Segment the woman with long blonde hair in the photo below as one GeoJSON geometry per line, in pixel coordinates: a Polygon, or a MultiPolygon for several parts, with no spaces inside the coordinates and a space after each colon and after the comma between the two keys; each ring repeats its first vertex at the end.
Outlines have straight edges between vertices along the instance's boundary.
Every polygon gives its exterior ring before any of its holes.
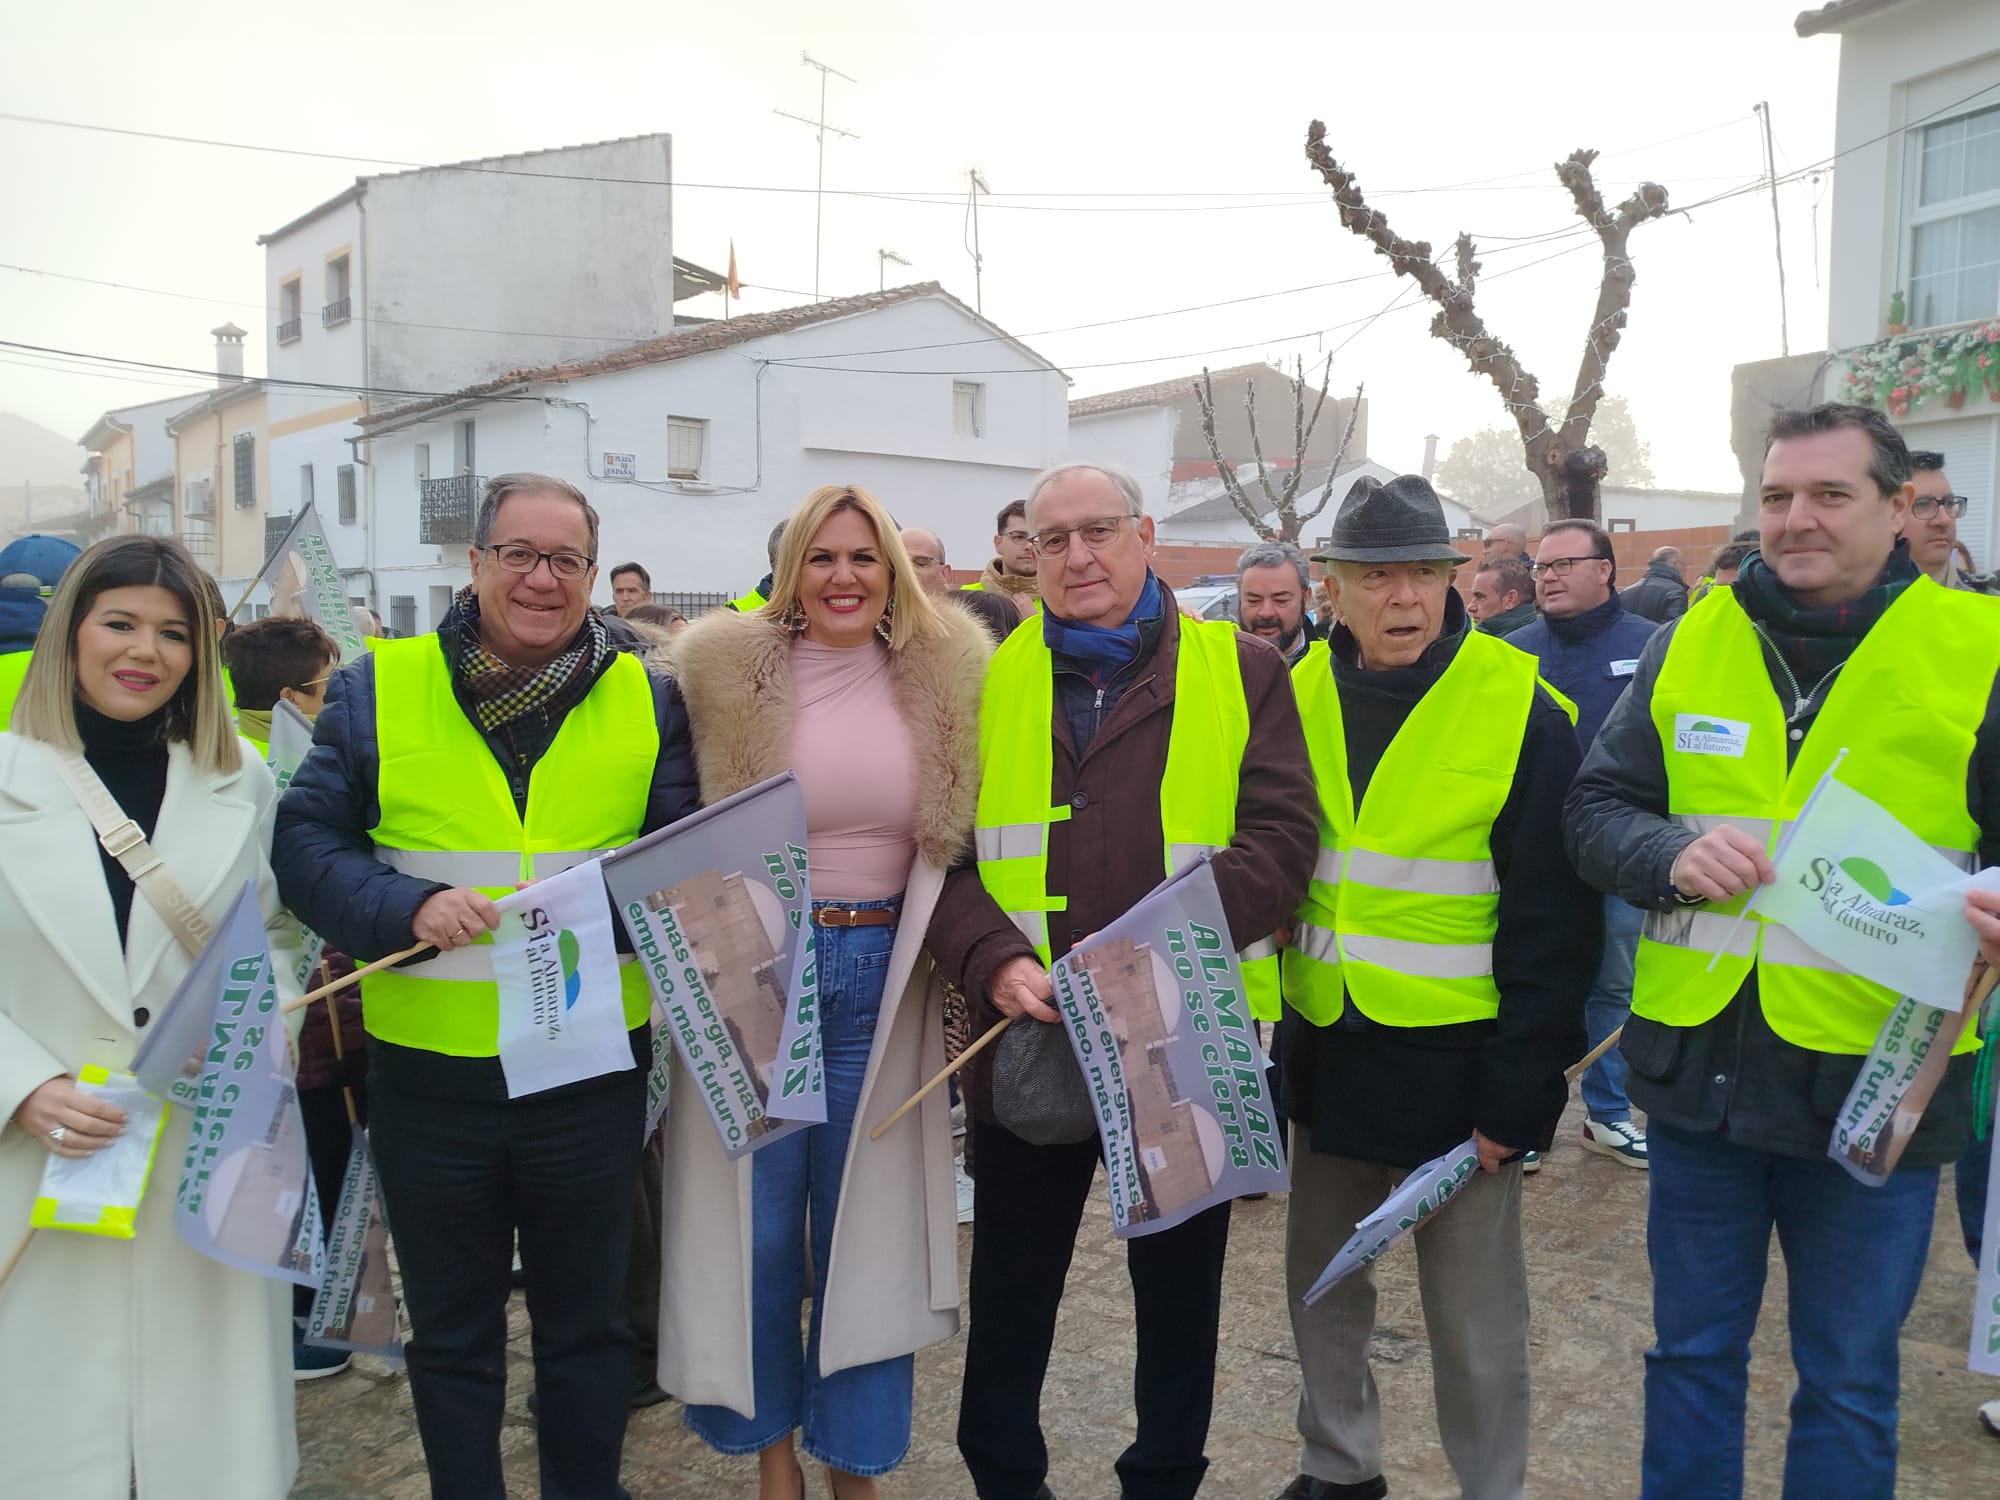
{"type": "MultiPolygon", "coordinates": [[[[113,1143],[128,1123],[122,1113],[77,1087],[84,1066],[123,1071],[192,963],[178,930],[118,858],[135,830],[175,886],[213,927],[247,881],[254,882],[268,928],[288,930],[267,863],[275,791],[269,770],[229,723],[211,606],[193,557],[175,540],[130,535],[97,543],[68,569],[52,597],[6,733],[0,733],[0,950],[7,958],[0,1007],[0,1245],[13,1246],[25,1229],[47,1157],[85,1158],[113,1143]],[[128,823],[103,844],[74,786],[96,781],[128,823]]],[[[8,1493],[96,1500],[199,1494],[219,1500],[266,1500],[289,1490],[297,1465],[292,1403],[290,1288],[196,1254],[171,1223],[189,1116],[169,1112],[132,1239],[45,1231],[28,1244],[0,1296],[0,1444],[8,1493]]]]}
{"type": "MultiPolygon", "coordinates": [[[[805,1491],[794,1431],[839,1500],[876,1495],[875,1476],[900,1464],[910,1440],[913,1352],[957,1330],[956,1209],[948,1102],[941,1090],[876,1143],[867,1133],[943,1063],[942,992],[922,943],[946,871],[969,841],[978,786],[977,713],[988,639],[967,614],[921,589],[889,515],[865,489],[827,485],[809,495],[786,524],[767,604],[749,613],[715,612],[687,627],[670,652],[690,712],[702,797],[708,803],[791,768],[804,793],[828,1119],[730,1163],[702,1108],[669,1113],[659,1380],[688,1402],[687,1424],[721,1452],[759,1455],[759,1500],[794,1500],[805,1491]],[[800,1315],[809,1252],[815,1291],[809,1333],[801,1348],[800,1315]]],[[[682,1070],[674,1088],[698,1089],[682,1070]]]]}

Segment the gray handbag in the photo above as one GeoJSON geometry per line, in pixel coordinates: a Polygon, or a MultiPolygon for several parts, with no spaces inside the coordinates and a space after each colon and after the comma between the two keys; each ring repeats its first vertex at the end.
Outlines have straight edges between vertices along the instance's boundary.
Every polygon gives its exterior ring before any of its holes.
{"type": "Polygon", "coordinates": [[[1026,1018],[1008,1026],[994,1047],[991,1101],[996,1120],[1006,1130],[1033,1145],[1074,1144],[1097,1134],[1097,1121],[1091,1098],[1063,1025],[1026,1018]]]}

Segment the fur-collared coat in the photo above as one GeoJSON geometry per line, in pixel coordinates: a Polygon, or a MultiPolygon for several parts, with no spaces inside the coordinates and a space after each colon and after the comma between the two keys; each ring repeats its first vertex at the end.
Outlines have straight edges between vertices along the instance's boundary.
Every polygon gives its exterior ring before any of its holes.
{"type": "MultiPolygon", "coordinates": [[[[896,651],[892,664],[893,694],[910,732],[918,782],[916,847],[843,1177],[821,1310],[821,1373],[897,1357],[951,1336],[958,1328],[956,1201],[948,1097],[941,1087],[877,1142],[867,1133],[943,1065],[942,985],[922,945],[946,872],[971,838],[978,786],[977,715],[989,641],[964,611],[945,608],[946,634],[896,651]]],[[[729,1161],[704,1110],[672,1107],[667,1127],[658,1379],[680,1399],[754,1414],[751,1356],[751,1160],[729,1161]]],[[[702,801],[707,805],[788,768],[794,708],[787,630],[764,614],[715,611],[679,634],[669,653],[690,713],[702,801]]],[[[674,1098],[694,1100],[698,1092],[675,1054],[674,1098]]]]}

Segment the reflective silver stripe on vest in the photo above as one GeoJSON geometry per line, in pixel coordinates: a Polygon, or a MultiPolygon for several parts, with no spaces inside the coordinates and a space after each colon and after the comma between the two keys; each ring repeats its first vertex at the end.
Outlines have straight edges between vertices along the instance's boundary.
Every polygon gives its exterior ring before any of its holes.
{"type": "Polygon", "coordinates": [[[491,961],[492,949],[491,943],[477,943],[435,955],[431,959],[394,970],[397,976],[429,980],[441,980],[495,983],[495,976],[491,961]]]}
{"type": "Polygon", "coordinates": [[[1843,966],[1812,949],[1790,929],[1779,924],[1765,924],[1761,956],[1764,961],[1777,965],[1806,968],[1844,975],[1852,973],[1843,966]]]}
{"type": "Polygon", "coordinates": [[[1498,893],[1497,871],[1492,861],[1462,861],[1417,857],[1398,857],[1356,847],[1345,871],[1347,879],[1363,884],[1403,892],[1449,896],[1480,896],[1498,893]]]}
{"type": "Polygon", "coordinates": [[[1321,884],[1331,886],[1338,884],[1342,875],[1343,851],[1339,848],[1322,846],[1317,853],[1312,880],[1321,884]]]}
{"type": "Polygon", "coordinates": [[[1309,923],[1295,922],[1289,946],[1307,957],[1321,963],[1337,965],[1340,961],[1337,935],[1334,929],[1309,923]]]}
{"type": "Polygon", "coordinates": [[[1703,954],[1714,954],[1727,940],[1727,953],[1740,958],[1748,954],[1761,924],[1763,933],[1761,956],[1768,963],[1846,975],[1848,970],[1809,947],[1789,929],[1780,924],[1738,920],[1734,915],[1693,909],[1646,913],[1643,930],[1649,940],[1703,954]]]}
{"type": "Polygon", "coordinates": [[[1443,979],[1474,979],[1492,976],[1492,944],[1436,944],[1349,933],[1343,940],[1344,957],[1410,976],[1443,979]]]}
{"type": "Polygon", "coordinates": [[[1048,945],[1046,912],[1038,911],[1017,911],[1006,914],[1028,941],[1039,949],[1048,945]]]}
{"type": "Polygon", "coordinates": [[[1190,867],[1204,854],[1218,853],[1226,846],[1206,843],[1174,843],[1168,847],[1170,873],[1178,874],[1190,867]]]}
{"type": "Polygon", "coordinates": [[[1248,963],[1258,960],[1276,957],[1279,952],[1275,934],[1263,940],[1250,944],[1239,950],[1237,955],[1240,963],[1248,963]]]}
{"type": "Polygon", "coordinates": [[[452,887],[512,887],[520,880],[521,858],[519,851],[442,851],[408,850],[378,845],[377,852],[382,861],[401,873],[420,879],[436,881],[452,887]]]}
{"type": "Polygon", "coordinates": [[[976,857],[981,861],[1011,858],[1041,857],[1044,853],[1047,827],[1042,822],[976,827],[974,833],[976,857]]]}

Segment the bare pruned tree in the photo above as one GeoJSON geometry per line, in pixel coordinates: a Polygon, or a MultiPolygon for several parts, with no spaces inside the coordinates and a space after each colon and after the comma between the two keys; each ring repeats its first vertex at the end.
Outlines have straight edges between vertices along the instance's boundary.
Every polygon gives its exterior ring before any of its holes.
{"type": "Polygon", "coordinates": [[[1491,379],[1522,437],[1525,467],[1540,483],[1551,517],[1596,518],[1606,463],[1603,452],[1587,442],[1610,359],[1625,327],[1635,275],[1626,244],[1633,228],[1668,211],[1668,191],[1657,183],[1644,183],[1616,209],[1607,208],[1590,171],[1598,153],[1582,148],[1554,167],[1577,212],[1602,243],[1602,267],[1596,307],[1563,421],[1553,426],[1540,400],[1540,383],[1520,363],[1512,348],[1489,331],[1473,305],[1479,267],[1471,235],[1461,232],[1455,244],[1455,279],[1441,271],[1429,242],[1407,240],[1393,232],[1383,214],[1367,205],[1355,175],[1336,161],[1326,144],[1324,123],[1313,120],[1306,139],[1306,158],[1332,189],[1342,225],[1373,244],[1399,275],[1409,276],[1438,308],[1429,331],[1461,352],[1474,372],[1491,379]]]}
{"type": "Polygon", "coordinates": [[[1265,459],[1257,412],[1255,379],[1245,380],[1244,408],[1256,469],[1255,482],[1261,502],[1244,489],[1231,460],[1224,455],[1217,430],[1215,400],[1209,371],[1204,367],[1201,380],[1192,387],[1198,401],[1204,438],[1216,463],[1224,491],[1237,511],[1259,532],[1272,531],[1283,541],[1295,543],[1305,526],[1327,508],[1336,475],[1345,459],[1360,417],[1364,387],[1358,385],[1338,447],[1333,456],[1317,503],[1301,513],[1297,499],[1305,476],[1308,447],[1326,402],[1331,371],[1330,356],[1315,393],[1306,380],[1302,358],[1296,360],[1291,382],[1292,406],[1292,466],[1278,471],[1278,481],[1274,487],[1271,465],[1265,459]]]}

